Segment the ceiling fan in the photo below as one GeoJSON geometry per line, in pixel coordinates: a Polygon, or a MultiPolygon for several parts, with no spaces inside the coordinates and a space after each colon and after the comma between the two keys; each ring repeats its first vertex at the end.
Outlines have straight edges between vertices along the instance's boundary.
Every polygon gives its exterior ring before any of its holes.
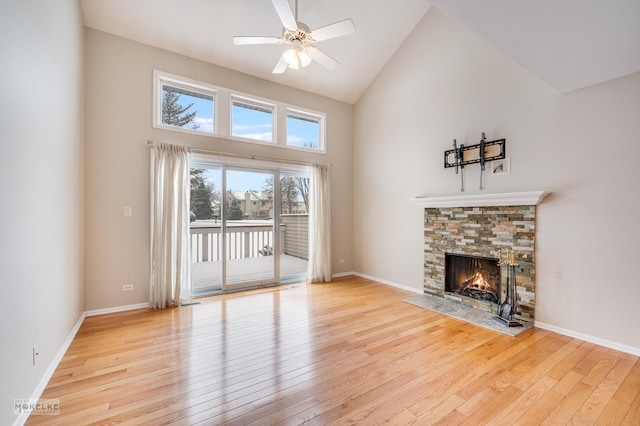
{"type": "Polygon", "coordinates": [[[288,68],[297,70],[301,64],[304,68],[314,60],[329,70],[334,70],[339,64],[338,62],[316,47],[314,43],[350,34],[356,31],[352,19],[347,19],[312,30],[305,24],[297,21],[297,0],[295,4],[295,15],[292,10],[288,0],[271,0],[274,7],[284,27],[282,36],[278,37],[248,36],[235,36],[233,40],[235,45],[272,44],[285,44],[289,47],[282,54],[272,73],[281,74],[288,68]]]}

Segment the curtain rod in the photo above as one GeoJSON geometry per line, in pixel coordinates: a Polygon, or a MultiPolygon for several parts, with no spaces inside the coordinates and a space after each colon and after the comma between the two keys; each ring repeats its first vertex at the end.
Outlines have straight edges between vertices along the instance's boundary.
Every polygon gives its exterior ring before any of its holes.
{"type": "MultiPolygon", "coordinates": [[[[202,149],[194,148],[190,148],[191,152],[199,153],[204,154],[209,154],[225,156],[255,160],[269,161],[274,162],[286,163],[300,165],[304,165],[311,166],[318,163],[294,160],[282,159],[270,157],[258,156],[253,155],[232,153],[220,151],[202,149]]],[[[147,140],[147,145],[151,147],[155,144],[152,140],[147,140]]],[[[323,166],[331,168],[333,164],[329,163],[323,166]]]]}

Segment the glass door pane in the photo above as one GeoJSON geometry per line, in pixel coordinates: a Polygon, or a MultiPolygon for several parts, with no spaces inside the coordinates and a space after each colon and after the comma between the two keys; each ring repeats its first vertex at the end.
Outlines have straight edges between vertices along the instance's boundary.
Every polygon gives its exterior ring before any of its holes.
{"type": "Polygon", "coordinates": [[[280,266],[280,283],[305,281],[307,272],[309,239],[308,231],[309,219],[309,178],[305,174],[286,172],[282,171],[280,182],[280,194],[281,198],[280,209],[280,231],[281,237],[280,266]]]}
{"type": "Polygon", "coordinates": [[[192,293],[196,296],[222,290],[222,242],[220,216],[221,209],[222,173],[222,167],[197,163],[192,165],[191,172],[191,202],[190,206],[191,260],[192,293]]]}
{"type": "Polygon", "coordinates": [[[225,278],[224,289],[250,287],[275,283],[275,258],[274,254],[279,248],[274,238],[275,232],[273,186],[276,173],[242,169],[228,168],[226,174],[223,222],[225,260],[224,273],[225,278]]]}

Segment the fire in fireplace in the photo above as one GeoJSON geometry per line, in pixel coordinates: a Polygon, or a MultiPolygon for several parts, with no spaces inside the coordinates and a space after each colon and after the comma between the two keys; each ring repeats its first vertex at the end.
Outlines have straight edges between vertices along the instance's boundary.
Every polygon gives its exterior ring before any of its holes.
{"type": "Polygon", "coordinates": [[[461,255],[457,254],[445,253],[445,292],[461,295],[479,300],[497,304],[500,300],[500,274],[499,259],[493,258],[461,255]]]}

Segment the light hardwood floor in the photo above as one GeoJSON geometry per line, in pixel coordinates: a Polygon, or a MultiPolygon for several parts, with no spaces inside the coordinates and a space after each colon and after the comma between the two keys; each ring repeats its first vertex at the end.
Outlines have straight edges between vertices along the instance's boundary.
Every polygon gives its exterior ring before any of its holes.
{"type": "Polygon", "coordinates": [[[550,424],[640,424],[640,362],[638,357],[535,328],[513,339],[403,302],[411,293],[356,277],[346,277],[329,284],[297,285],[206,298],[201,305],[159,311],[141,310],[86,318],[41,398],[60,398],[60,416],[31,416],[28,425],[146,424],[259,425],[284,424],[385,424],[395,425],[464,424],[527,425],[550,424]]]}

